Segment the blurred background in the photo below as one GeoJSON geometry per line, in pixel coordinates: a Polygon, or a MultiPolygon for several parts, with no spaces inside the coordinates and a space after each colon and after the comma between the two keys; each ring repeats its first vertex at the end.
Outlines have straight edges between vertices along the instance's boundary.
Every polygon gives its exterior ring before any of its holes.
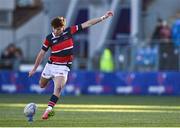
{"type": "Polygon", "coordinates": [[[83,23],[89,19],[102,16],[109,10],[114,10],[114,17],[110,18],[103,22],[83,31],[74,36],[75,44],[74,50],[75,58],[73,63],[72,70],[69,75],[69,79],[63,91],[64,95],[98,94],[127,95],[131,94],[140,95],[180,95],[180,11],[180,0],[0,0],[0,93],[35,93],[39,94],[43,93],[48,94],[52,93],[53,85],[44,90],[38,86],[38,81],[42,70],[48,59],[48,53],[43,62],[39,67],[37,73],[32,78],[28,78],[28,71],[32,69],[36,57],[47,34],[51,32],[51,28],[50,23],[51,19],[57,16],[64,16],[67,20],[67,26],[83,23]]]}

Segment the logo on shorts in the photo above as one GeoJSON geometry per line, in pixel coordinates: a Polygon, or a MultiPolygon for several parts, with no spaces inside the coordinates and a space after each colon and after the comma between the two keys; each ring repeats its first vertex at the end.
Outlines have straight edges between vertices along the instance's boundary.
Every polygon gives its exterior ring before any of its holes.
{"type": "Polygon", "coordinates": [[[44,76],[48,75],[44,73],[43,73],[44,76]]]}

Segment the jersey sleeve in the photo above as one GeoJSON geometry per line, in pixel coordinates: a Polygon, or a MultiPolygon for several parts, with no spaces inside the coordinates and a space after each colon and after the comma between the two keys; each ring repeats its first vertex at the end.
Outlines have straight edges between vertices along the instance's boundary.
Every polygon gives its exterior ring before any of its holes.
{"type": "Polygon", "coordinates": [[[47,38],[46,38],[43,43],[42,48],[45,52],[46,51],[49,49],[50,45],[50,43],[47,38]]]}
{"type": "Polygon", "coordinates": [[[82,31],[82,25],[80,23],[79,25],[71,26],[70,29],[72,35],[78,32],[82,31]]]}

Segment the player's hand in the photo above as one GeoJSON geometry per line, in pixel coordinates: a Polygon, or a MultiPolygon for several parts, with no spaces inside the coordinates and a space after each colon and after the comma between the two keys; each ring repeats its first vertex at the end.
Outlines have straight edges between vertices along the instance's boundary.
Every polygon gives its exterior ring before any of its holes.
{"type": "Polygon", "coordinates": [[[104,20],[108,18],[108,17],[112,17],[114,15],[113,11],[107,11],[102,17],[101,15],[101,20],[104,20]]]}
{"type": "Polygon", "coordinates": [[[107,18],[113,16],[114,15],[113,11],[107,11],[105,15],[107,18]]]}
{"type": "Polygon", "coordinates": [[[29,73],[29,77],[33,76],[35,74],[35,70],[31,70],[29,73]]]}

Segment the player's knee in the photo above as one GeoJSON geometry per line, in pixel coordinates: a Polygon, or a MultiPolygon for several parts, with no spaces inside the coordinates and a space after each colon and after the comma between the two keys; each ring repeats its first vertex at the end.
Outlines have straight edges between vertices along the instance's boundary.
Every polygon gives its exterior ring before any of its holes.
{"type": "Polygon", "coordinates": [[[42,88],[44,88],[46,85],[47,84],[40,81],[39,82],[39,86],[42,88]]]}

